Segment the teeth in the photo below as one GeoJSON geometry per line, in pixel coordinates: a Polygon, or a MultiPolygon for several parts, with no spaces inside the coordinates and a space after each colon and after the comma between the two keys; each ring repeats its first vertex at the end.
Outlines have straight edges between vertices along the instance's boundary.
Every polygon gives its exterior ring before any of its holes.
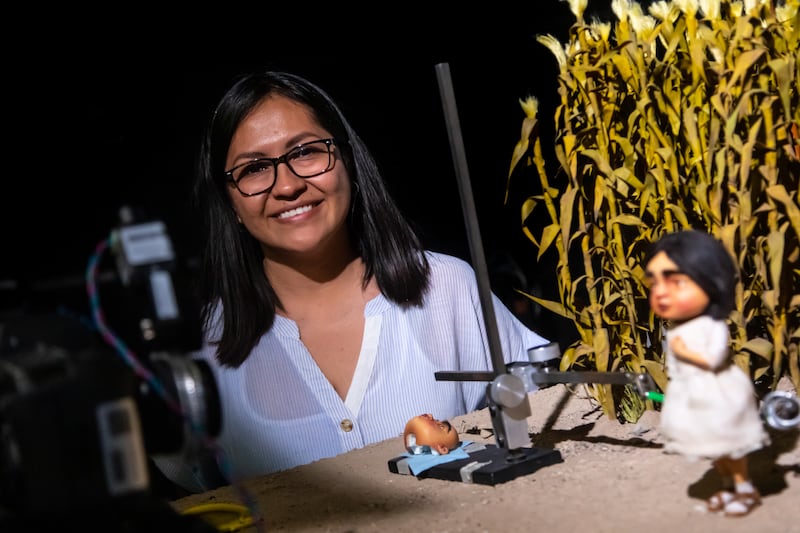
{"type": "Polygon", "coordinates": [[[313,206],[307,205],[290,210],[279,214],[277,218],[282,219],[291,217],[311,210],[313,206]]]}

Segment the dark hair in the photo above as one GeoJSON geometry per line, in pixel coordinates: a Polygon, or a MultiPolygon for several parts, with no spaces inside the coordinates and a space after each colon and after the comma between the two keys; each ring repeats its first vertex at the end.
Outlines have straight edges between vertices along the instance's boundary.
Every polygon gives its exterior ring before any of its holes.
{"type": "Polygon", "coordinates": [[[735,307],[735,290],[738,277],[736,264],[721,242],[710,234],[697,230],[686,230],[664,235],[652,245],[645,259],[645,265],[657,254],[663,251],[680,269],[702,288],[709,298],[709,304],[704,313],[718,319],[726,319],[735,307]]]}
{"type": "Polygon", "coordinates": [[[364,284],[374,277],[383,295],[390,300],[404,306],[421,305],[428,286],[430,267],[419,239],[389,194],[375,160],[330,96],[318,86],[299,76],[284,72],[262,71],[240,76],[219,101],[201,144],[194,187],[194,200],[203,222],[202,259],[200,269],[200,297],[203,326],[207,329],[222,324],[216,355],[221,364],[238,368],[262,335],[272,327],[279,301],[262,267],[262,252],[259,242],[240,226],[232,206],[224,173],[227,154],[231,140],[238,126],[263,99],[270,95],[280,95],[306,106],[321,126],[332,134],[353,186],[347,225],[355,247],[365,264],[364,284]],[[215,311],[221,305],[221,324],[214,324],[215,311]]]}

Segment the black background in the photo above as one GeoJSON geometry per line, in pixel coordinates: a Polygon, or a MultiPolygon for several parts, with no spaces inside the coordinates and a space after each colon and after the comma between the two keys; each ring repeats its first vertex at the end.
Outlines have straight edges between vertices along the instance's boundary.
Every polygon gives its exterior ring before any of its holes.
{"type": "MultiPolygon", "coordinates": [[[[541,0],[510,7],[496,6],[408,7],[392,4],[345,13],[337,6],[295,4],[277,11],[267,3],[247,10],[232,5],[212,12],[165,17],[161,12],[99,13],[48,13],[47,22],[25,20],[22,37],[7,43],[6,158],[0,227],[4,251],[0,271],[6,306],[25,304],[34,292],[39,300],[57,301],[60,287],[79,285],[94,247],[117,225],[120,206],[133,205],[166,223],[181,259],[192,259],[198,251],[197,225],[189,204],[189,190],[199,138],[214,105],[237,73],[253,68],[283,68],[306,76],[325,88],[336,100],[377,157],[393,193],[430,248],[471,259],[462,208],[434,66],[446,62],[450,68],[486,257],[508,249],[531,279],[551,280],[552,268],[536,262],[536,248],[522,235],[519,212],[522,201],[537,186],[527,173],[512,179],[513,195],[506,205],[503,201],[511,157],[524,116],[518,100],[532,94],[541,101],[540,123],[547,137],[557,99],[557,63],[549,51],[535,40],[538,34],[550,33],[565,43],[573,17],[565,1],[541,0]]],[[[608,20],[610,13],[604,2],[591,2],[591,13],[608,20]]]]}

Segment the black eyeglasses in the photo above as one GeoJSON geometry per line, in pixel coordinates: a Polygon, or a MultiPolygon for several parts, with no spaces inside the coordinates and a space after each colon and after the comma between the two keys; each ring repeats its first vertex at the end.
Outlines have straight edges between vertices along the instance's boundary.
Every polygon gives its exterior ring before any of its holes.
{"type": "Polygon", "coordinates": [[[334,139],[328,138],[300,144],[284,154],[275,158],[264,157],[251,160],[235,166],[224,173],[243,196],[252,196],[262,194],[271,189],[275,182],[278,164],[283,163],[297,176],[303,178],[315,177],[331,170],[335,164],[335,157],[332,156],[331,149],[334,143],[334,139]]]}

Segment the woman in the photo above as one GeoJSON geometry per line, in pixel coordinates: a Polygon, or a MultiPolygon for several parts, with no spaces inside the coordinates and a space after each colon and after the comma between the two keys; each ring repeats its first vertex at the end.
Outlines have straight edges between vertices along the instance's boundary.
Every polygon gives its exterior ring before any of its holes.
{"type": "Polygon", "coordinates": [[[666,335],[666,366],[669,378],[661,413],[661,432],[665,440],[664,451],[683,454],[690,459],[710,458],[722,481],[723,488],[708,499],[708,510],[731,516],[745,516],[761,503],[761,498],[748,473],[747,454],[769,444],[769,439],[759,415],[754,386],[749,376],[732,361],[726,320],[735,306],[736,266],[722,244],[707,233],[691,230],[665,235],[655,243],[646,259],[646,276],[650,289],[649,299],[653,313],[669,323],[666,335]]]}
{"type": "MultiPolygon", "coordinates": [[[[223,410],[221,432],[217,440],[227,465],[227,478],[246,477],[290,468],[400,435],[407,420],[418,413],[434,411],[446,419],[483,407],[486,382],[436,382],[436,370],[492,370],[474,272],[463,260],[425,250],[390,196],[373,157],[334,102],[321,88],[298,76],[280,72],[258,72],[240,77],[219,102],[202,145],[195,194],[204,222],[204,250],[201,270],[203,313],[206,335],[202,356],[213,368],[223,410]]],[[[494,296],[503,353],[507,361],[527,361],[527,349],[549,342],[520,323],[494,296]]]]}

